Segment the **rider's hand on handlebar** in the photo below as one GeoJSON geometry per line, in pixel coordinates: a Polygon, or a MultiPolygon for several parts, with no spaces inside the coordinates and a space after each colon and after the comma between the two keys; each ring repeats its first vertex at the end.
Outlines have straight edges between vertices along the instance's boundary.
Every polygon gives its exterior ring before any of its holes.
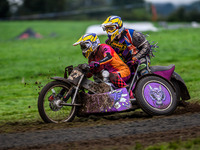
{"type": "Polygon", "coordinates": [[[96,61],[93,61],[89,63],[90,68],[98,68],[100,65],[100,63],[96,61]]]}
{"type": "Polygon", "coordinates": [[[132,59],[134,64],[135,62],[136,64],[136,62],[138,59],[134,57],[132,59]]]}
{"type": "Polygon", "coordinates": [[[133,64],[140,64],[141,63],[140,60],[134,57],[131,59],[133,60],[133,64]]]}
{"type": "Polygon", "coordinates": [[[78,67],[85,71],[89,71],[90,70],[90,66],[86,63],[82,64],[79,64],[78,67]]]}

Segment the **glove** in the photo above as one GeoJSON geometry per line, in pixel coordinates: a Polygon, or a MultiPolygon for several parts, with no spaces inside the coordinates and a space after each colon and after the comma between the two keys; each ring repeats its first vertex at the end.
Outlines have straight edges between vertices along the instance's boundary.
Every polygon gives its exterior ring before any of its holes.
{"type": "Polygon", "coordinates": [[[140,65],[141,63],[142,62],[138,59],[134,58],[133,64],[137,64],[140,65]]]}
{"type": "Polygon", "coordinates": [[[90,68],[98,68],[100,65],[100,63],[96,61],[93,61],[89,63],[90,68]]]}
{"type": "Polygon", "coordinates": [[[137,62],[138,59],[134,57],[132,58],[133,64],[137,62]]]}

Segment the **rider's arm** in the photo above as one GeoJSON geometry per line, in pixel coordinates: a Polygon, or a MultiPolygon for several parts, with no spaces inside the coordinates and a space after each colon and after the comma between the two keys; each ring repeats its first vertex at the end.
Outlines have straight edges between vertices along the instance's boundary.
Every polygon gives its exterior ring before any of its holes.
{"type": "Polygon", "coordinates": [[[149,53],[150,51],[150,43],[148,42],[143,34],[139,32],[134,31],[132,37],[132,41],[133,45],[135,45],[139,51],[134,57],[137,59],[139,59],[143,57],[149,53]]]}
{"type": "Polygon", "coordinates": [[[106,53],[106,55],[103,59],[99,60],[100,65],[102,65],[110,62],[110,60],[111,62],[113,58],[111,54],[110,53],[106,53]]]}
{"type": "Polygon", "coordinates": [[[102,65],[106,64],[112,61],[113,59],[113,57],[111,53],[111,49],[110,51],[111,47],[110,46],[102,44],[101,50],[104,56],[104,58],[100,60],[99,59],[99,64],[102,65]]]}

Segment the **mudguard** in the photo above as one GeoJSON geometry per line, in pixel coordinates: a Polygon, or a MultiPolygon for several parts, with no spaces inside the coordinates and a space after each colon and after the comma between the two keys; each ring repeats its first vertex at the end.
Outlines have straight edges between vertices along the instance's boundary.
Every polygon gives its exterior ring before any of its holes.
{"type": "Polygon", "coordinates": [[[174,90],[175,92],[176,90],[174,86],[170,81],[163,77],[159,75],[155,74],[148,73],[150,74],[146,74],[142,76],[138,79],[136,83],[133,87],[132,90],[135,91],[135,87],[137,87],[137,83],[143,78],[147,76],[157,76],[163,79],[169,83],[172,87],[174,90]]]}
{"type": "Polygon", "coordinates": [[[184,100],[189,100],[190,99],[190,95],[186,85],[184,81],[178,73],[174,72],[173,73],[171,77],[171,81],[174,80],[178,83],[180,90],[180,95],[183,101],[184,100]]]}
{"type": "Polygon", "coordinates": [[[156,74],[165,78],[168,80],[170,80],[172,74],[173,74],[175,67],[176,66],[172,64],[168,66],[151,66],[150,69],[152,73],[156,74]]]}
{"type": "Polygon", "coordinates": [[[174,72],[170,75],[167,73],[171,70],[174,70],[175,66],[176,65],[171,64],[173,65],[165,66],[152,66],[150,67],[151,73],[152,71],[155,75],[156,74],[160,75],[169,80],[172,82],[173,86],[175,86],[177,85],[174,85],[174,81],[176,82],[178,87],[179,87],[180,91],[180,96],[182,99],[183,100],[189,100],[190,98],[190,97],[187,87],[184,82],[184,81],[179,74],[173,71],[174,72]],[[167,74],[167,78],[166,76],[167,74]]]}

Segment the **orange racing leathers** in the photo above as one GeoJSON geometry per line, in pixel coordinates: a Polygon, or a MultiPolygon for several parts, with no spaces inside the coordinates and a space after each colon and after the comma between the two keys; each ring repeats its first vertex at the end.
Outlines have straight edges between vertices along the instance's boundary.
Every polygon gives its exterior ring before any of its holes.
{"type": "Polygon", "coordinates": [[[126,87],[126,83],[125,83],[130,77],[130,70],[128,66],[123,62],[117,54],[112,47],[106,44],[102,44],[100,45],[99,45],[96,51],[95,51],[90,55],[88,60],[89,64],[95,62],[98,64],[98,68],[94,68],[92,69],[92,73],[98,73],[100,70],[105,69],[109,71],[110,75],[110,79],[113,84],[119,88],[126,87]]]}

